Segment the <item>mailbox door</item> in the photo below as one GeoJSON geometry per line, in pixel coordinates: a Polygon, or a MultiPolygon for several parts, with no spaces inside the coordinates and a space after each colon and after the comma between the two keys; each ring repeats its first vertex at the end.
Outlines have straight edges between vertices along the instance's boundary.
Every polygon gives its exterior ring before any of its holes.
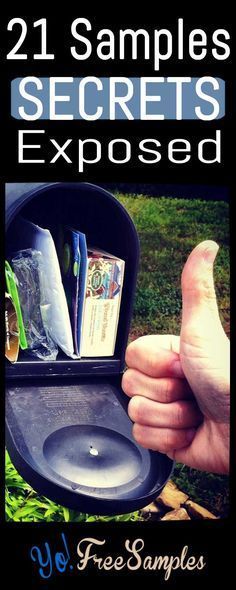
{"type": "Polygon", "coordinates": [[[143,449],[132,438],[132,424],[126,412],[127,398],[121,390],[120,377],[101,377],[94,378],[56,379],[19,382],[13,381],[7,386],[6,399],[6,426],[7,446],[12,460],[18,470],[36,491],[63,505],[80,511],[101,514],[115,514],[133,511],[147,504],[160,493],[172,470],[173,462],[162,454],[143,449]]]}

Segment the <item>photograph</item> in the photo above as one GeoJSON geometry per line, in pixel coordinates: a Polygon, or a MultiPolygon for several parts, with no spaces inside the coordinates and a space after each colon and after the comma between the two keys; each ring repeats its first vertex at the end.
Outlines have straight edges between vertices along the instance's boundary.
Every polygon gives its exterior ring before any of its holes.
{"type": "Polygon", "coordinates": [[[6,429],[5,508],[7,521],[18,523],[67,522],[82,523],[119,521],[143,523],[176,520],[212,520],[226,518],[229,512],[229,341],[230,333],[229,224],[229,205],[227,189],[213,186],[169,184],[58,182],[19,183],[11,182],[5,184],[6,202],[5,280],[6,429]]]}

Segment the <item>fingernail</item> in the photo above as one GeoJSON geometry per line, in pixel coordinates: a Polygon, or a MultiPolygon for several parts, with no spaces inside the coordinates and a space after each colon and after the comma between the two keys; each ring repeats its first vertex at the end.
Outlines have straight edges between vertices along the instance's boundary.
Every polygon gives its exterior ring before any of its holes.
{"type": "Polygon", "coordinates": [[[178,378],[184,378],[185,376],[181,366],[181,364],[179,360],[175,360],[172,364],[171,366],[172,376],[178,378]]]}
{"type": "Polygon", "coordinates": [[[196,433],[196,429],[192,428],[194,429],[188,429],[186,433],[186,437],[188,442],[191,443],[194,438],[196,433]]]}
{"type": "Polygon", "coordinates": [[[213,242],[210,242],[204,251],[203,255],[205,260],[208,264],[213,264],[219,249],[218,243],[217,245],[216,242],[211,241],[213,242]]]}

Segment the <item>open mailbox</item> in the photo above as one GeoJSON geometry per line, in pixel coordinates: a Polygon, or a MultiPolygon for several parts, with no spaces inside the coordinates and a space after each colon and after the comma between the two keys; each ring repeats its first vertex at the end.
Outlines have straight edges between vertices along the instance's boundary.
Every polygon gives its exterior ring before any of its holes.
{"type": "Polygon", "coordinates": [[[62,351],[54,362],[31,358],[22,352],[14,365],[7,361],[6,370],[6,439],[8,451],[17,469],[35,490],[61,504],[80,511],[99,514],[115,514],[129,512],[146,505],[158,495],[172,472],[173,462],[165,455],[141,448],[132,437],[132,423],[127,414],[127,398],[122,391],[121,382],[135,290],[139,253],[139,244],[135,227],[127,212],[117,199],[100,187],[81,183],[57,183],[53,184],[7,184],[6,205],[6,252],[9,245],[17,216],[22,215],[28,220],[53,232],[56,224],[61,223],[75,227],[87,235],[87,240],[125,261],[125,271],[115,349],[113,357],[70,359],[62,351]]]}

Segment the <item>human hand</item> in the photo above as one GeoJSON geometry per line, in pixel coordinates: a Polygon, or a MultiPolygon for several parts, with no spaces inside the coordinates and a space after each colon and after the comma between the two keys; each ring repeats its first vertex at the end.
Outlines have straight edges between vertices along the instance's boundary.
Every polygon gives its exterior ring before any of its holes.
{"type": "Polygon", "coordinates": [[[171,335],[144,336],[131,343],[127,348],[126,359],[128,368],[123,377],[122,387],[126,394],[131,397],[128,408],[129,414],[134,423],[133,436],[140,445],[166,454],[177,461],[198,469],[219,473],[227,473],[229,468],[229,423],[230,407],[229,374],[230,356],[229,341],[220,322],[213,280],[213,265],[218,249],[217,243],[210,241],[206,241],[199,244],[191,253],[182,271],[182,299],[183,303],[182,322],[180,337],[171,335]]]}

